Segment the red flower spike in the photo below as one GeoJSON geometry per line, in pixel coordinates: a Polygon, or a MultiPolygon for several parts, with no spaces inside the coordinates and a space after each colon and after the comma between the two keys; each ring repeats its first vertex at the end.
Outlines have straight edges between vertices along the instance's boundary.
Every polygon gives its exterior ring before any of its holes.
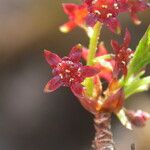
{"type": "Polygon", "coordinates": [[[68,16],[70,21],[61,26],[60,29],[63,32],[68,32],[74,28],[76,26],[78,26],[83,27],[85,23],[85,19],[88,13],[88,11],[86,5],[82,4],[84,5],[78,5],[71,3],[65,3],[67,4],[63,4],[63,7],[64,11],[68,16]]]}
{"type": "Polygon", "coordinates": [[[93,26],[97,21],[101,21],[99,22],[106,24],[111,31],[115,32],[120,33],[121,28],[120,25],[119,21],[117,20],[117,16],[118,16],[120,12],[125,11],[124,5],[126,5],[126,0],[94,0],[84,0],[84,1],[88,6],[89,16],[88,14],[87,20],[87,24],[91,26],[93,26]]]}
{"type": "Polygon", "coordinates": [[[134,111],[132,111],[126,110],[126,114],[129,119],[134,126],[139,127],[144,127],[146,123],[146,121],[150,120],[150,115],[147,113],[140,110],[134,111]]]}
{"type": "Polygon", "coordinates": [[[83,88],[81,84],[84,80],[87,77],[91,77],[99,73],[99,69],[95,68],[91,66],[84,66],[79,62],[81,57],[82,49],[81,45],[76,45],[78,46],[73,47],[69,55],[69,56],[64,57],[61,59],[60,57],[53,53],[49,51],[44,51],[45,58],[49,64],[52,68],[52,73],[54,77],[48,82],[44,89],[45,92],[51,92],[55,90],[61,86],[65,86],[70,87],[75,96],[80,97],[82,97],[83,93],[83,88]]]}
{"type": "Polygon", "coordinates": [[[133,54],[133,51],[129,48],[128,48],[131,38],[129,31],[126,28],[126,31],[123,44],[121,45],[119,45],[117,41],[112,40],[111,43],[113,49],[116,54],[115,59],[114,77],[117,78],[117,75],[118,77],[120,70],[125,76],[127,73],[127,65],[131,58],[133,54]]]}
{"type": "Polygon", "coordinates": [[[128,2],[128,10],[131,14],[132,19],[134,23],[138,25],[138,24],[142,23],[141,22],[138,18],[137,14],[138,12],[146,10],[148,8],[150,8],[150,4],[146,1],[148,0],[128,0],[127,4],[128,2]]]}

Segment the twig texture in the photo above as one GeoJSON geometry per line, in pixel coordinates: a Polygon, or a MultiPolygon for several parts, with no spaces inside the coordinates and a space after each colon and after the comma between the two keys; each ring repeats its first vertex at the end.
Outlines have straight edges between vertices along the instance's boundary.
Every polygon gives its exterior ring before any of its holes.
{"type": "Polygon", "coordinates": [[[111,113],[100,113],[96,115],[95,114],[94,123],[95,129],[96,131],[94,140],[92,146],[95,150],[115,150],[114,145],[113,139],[113,135],[111,131],[111,113]]]}

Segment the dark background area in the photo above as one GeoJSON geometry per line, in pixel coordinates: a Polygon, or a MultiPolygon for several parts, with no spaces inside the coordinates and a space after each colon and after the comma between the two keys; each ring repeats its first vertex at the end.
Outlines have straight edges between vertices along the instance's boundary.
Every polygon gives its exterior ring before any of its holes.
{"type": "MultiPolygon", "coordinates": [[[[66,21],[67,21],[67,17],[63,12],[61,5],[62,2],[75,2],[79,3],[79,1],[62,0],[0,0],[0,150],[90,150],[91,141],[94,135],[94,130],[92,122],[92,115],[85,111],[80,105],[68,88],[61,88],[55,92],[48,94],[43,93],[43,88],[50,78],[50,70],[48,65],[45,61],[43,55],[43,49],[45,48],[53,51],[62,56],[68,53],[71,47],[77,43],[88,44],[88,39],[85,34],[81,29],[77,28],[68,34],[63,34],[59,32],[58,27],[66,21]]],[[[113,128],[114,136],[118,150],[130,150],[131,143],[136,143],[136,150],[150,150],[150,122],[144,129],[136,129],[133,131],[129,131],[123,127],[117,119],[113,116],[113,128]]],[[[150,22],[150,12],[149,10],[139,15],[143,23],[139,26],[135,26],[131,21],[128,15],[123,14],[120,18],[123,30],[128,27],[132,35],[131,49],[135,49],[135,47],[147,28],[150,22]]],[[[139,108],[150,112],[150,91],[132,96],[126,103],[127,107],[136,109],[139,108]]],[[[107,48],[111,50],[110,41],[112,38],[121,41],[123,39],[103,28],[101,39],[105,42],[107,48]]],[[[147,69],[147,75],[150,71],[149,66],[147,69]]]]}

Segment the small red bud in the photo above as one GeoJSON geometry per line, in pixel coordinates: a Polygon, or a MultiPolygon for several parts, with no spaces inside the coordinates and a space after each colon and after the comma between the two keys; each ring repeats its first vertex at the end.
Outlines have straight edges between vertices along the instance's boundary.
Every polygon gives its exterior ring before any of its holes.
{"type": "Polygon", "coordinates": [[[126,114],[129,119],[134,126],[139,127],[144,127],[146,123],[146,120],[147,122],[150,118],[150,115],[146,112],[140,111],[142,110],[138,110],[136,111],[126,111],[126,114]]]}

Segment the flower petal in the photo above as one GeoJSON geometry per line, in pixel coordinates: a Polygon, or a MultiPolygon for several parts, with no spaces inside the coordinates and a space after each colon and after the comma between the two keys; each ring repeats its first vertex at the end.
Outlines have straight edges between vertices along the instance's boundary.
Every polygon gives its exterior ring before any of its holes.
{"type": "Polygon", "coordinates": [[[141,22],[138,17],[137,14],[132,12],[131,14],[131,18],[134,24],[139,25],[141,24],[141,22]]]}
{"type": "Polygon", "coordinates": [[[83,77],[91,77],[99,73],[100,71],[100,69],[95,67],[89,66],[83,66],[81,69],[81,73],[83,77]]]}
{"type": "Polygon", "coordinates": [[[113,40],[111,40],[111,45],[113,49],[117,54],[121,48],[118,43],[117,41],[113,40]]]}
{"type": "Polygon", "coordinates": [[[56,76],[52,78],[46,85],[44,89],[44,92],[49,93],[47,92],[52,92],[59,88],[62,84],[60,76],[56,76]]]}
{"type": "Polygon", "coordinates": [[[110,19],[108,22],[107,20],[107,25],[110,30],[115,33],[120,34],[121,32],[121,27],[120,22],[115,18],[110,19]]]}
{"type": "Polygon", "coordinates": [[[64,11],[67,15],[71,16],[69,15],[74,15],[74,11],[78,8],[78,5],[71,3],[64,3],[63,6],[64,11]]]}
{"type": "Polygon", "coordinates": [[[75,21],[70,21],[66,23],[59,27],[60,31],[64,33],[66,33],[72,30],[76,25],[74,22],[75,21]]]}
{"type": "Polygon", "coordinates": [[[74,46],[69,54],[69,58],[74,62],[79,62],[81,58],[82,54],[82,48],[81,44],[77,44],[79,45],[74,46]]]}
{"type": "Polygon", "coordinates": [[[60,62],[61,62],[62,59],[57,55],[47,50],[44,50],[44,56],[48,64],[53,68],[60,62]]]}
{"type": "Polygon", "coordinates": [[[83,86],[79,83],[76,83],[72,84],[70,88],[71,88],[71,90],[75,96],[79,98],[83,97],[83,86]]]}
{"type": "Polygon", "coordinates": [[[129,31],[126,27],[126,30],[124,40],[123,47],[128,48],[129,44],[131,40],[131,36],[129,31]]]}

